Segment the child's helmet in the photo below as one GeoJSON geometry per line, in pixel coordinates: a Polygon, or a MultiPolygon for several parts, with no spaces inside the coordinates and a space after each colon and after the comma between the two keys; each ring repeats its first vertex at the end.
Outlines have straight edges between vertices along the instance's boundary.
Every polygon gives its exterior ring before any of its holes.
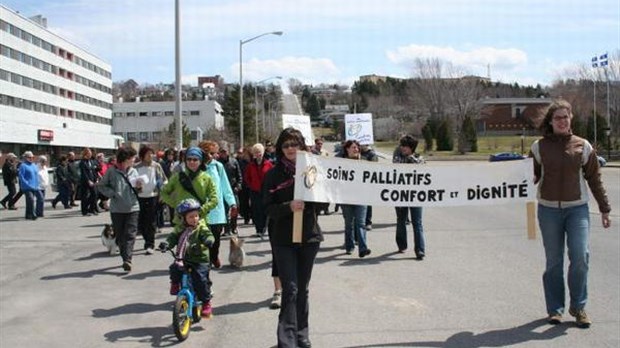
{"type": "Polygon", "coordinates": [[[192,198],[188,198],[183,200],[177,205],[176,210],[179,215],[183,216],[189,212],[192,211],[200,210],[202,208],[201,207],[200,203],[196,200],[192,198]]]}

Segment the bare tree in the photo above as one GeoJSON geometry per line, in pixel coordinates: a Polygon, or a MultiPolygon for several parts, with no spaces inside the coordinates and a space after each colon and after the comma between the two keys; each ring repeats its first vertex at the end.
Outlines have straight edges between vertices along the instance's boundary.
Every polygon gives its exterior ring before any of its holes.
{"type": "Polygon", "coordinates": [[[411,87],[413,88],[412,93],[419,96],[424,106],[426,107],[431,118],[441,118],[445,117],[445,82],[442,78],[442,73],[445,63],[438,58],[427,58],[425,59],[417,58],[414,63],[414,78],[411,87]]]}

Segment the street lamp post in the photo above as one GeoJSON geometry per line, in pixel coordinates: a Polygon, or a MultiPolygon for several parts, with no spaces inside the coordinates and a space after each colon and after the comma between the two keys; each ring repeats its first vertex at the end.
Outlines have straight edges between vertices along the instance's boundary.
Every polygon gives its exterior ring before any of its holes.
{"type": "Polygon", "coordinates": [[[610,153],[611,145],[610,134],[611,136],[611,129],[609,125],[606,129],[605,127],[605,133],[607,137],[607,155],[607,160],[608,162],[611,161],[610,153]]]}
{"type": "Polygon", "coordinates": [[[281,31],[275,31],[273,32],[269,32],[258,35],[249,39],[239,41],[239,83],[240,87],[239,96],[240,109],[239,114],[239,121],[240,143],[240,147],[244,147],[244,129],[243,122],[244,118],[243,95],[243,74],[242,70],[243,54],[243,45],[259,38],[263,36],[270,35],[276,35],[280,36],[284,33],[281,31]]]}
{"type": "MultiPolygon", "coordinates": [[[[259,108],[258,99],[258,85],[269,80],[274,79],[282,79],[282,77],[280,76],[274,76],[262,80],[256,83],[255,86],[255,99],[254,97],[255,103],[255,131],[256,143],[260,142],[259,141],[259,136],[258,117],[258,106],[259,108]]],[[[264,125],[263,123],[263,127],[264,129],[264,125]]]]}

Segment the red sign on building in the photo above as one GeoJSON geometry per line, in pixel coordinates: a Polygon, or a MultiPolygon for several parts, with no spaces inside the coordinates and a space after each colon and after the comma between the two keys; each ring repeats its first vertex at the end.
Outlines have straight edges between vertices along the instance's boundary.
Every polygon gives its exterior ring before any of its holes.
{"type": "Polygon", "coordinates": [[[50,142],[48,141],[53,141],[54,137],[54,133],[53,130],[38,129],[38,141],[45,141],[50,142]]]}

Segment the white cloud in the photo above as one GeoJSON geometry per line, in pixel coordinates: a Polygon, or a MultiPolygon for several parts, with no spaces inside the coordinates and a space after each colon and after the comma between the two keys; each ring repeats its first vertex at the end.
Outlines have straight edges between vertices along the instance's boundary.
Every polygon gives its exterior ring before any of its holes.
{"type": "Polygon", "coordinates": [[[386,53],[387,56],[390,61],[407,69],[411,69],[416,58],[437,58],[451,63],[456,66],[472,71],[486,71],[487,65],[490,65],[493,70],[506,71],[514,70],[527,65],[527,55],[524,51],[514,48],[509,48],[505,49],[490,47],[480,47],[467,51],[463,51],[450,47],[433,46],[412,44],[412,45],[399,47],[386,53]]]}
{"type": "MultiPolygon", "coordinates": [[[[243,67],[243,75],[244,83],[251,81],[255,82],[275,76],[282,76],[283,82],[292,77],[309,84],[328,83],[334,83],[339,82],[341,72],[331,60],[326,58],[296,57],[289,56],[284,58],[264,60],[254,59],[244,62],[243,67]]],[[[237,63],[230,67],[231,76],[235,76],[236,81],[239,77],[239,64],[237,63]]]]}

